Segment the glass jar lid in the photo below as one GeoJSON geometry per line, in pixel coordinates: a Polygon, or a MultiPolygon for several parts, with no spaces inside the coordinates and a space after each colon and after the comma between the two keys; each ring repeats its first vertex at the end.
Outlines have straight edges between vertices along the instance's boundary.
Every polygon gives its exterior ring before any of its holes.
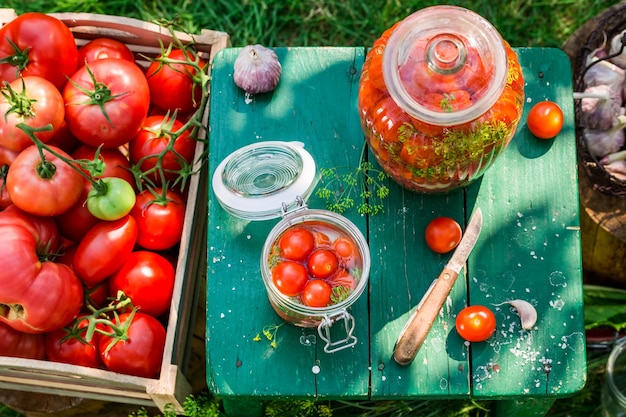
{"type": "Polygon", "coordinates": [[[391,97],[408,114],[421,121],[435,125],[457,125],[474,120],[491,108],[499,98],[506,84],[508,67],[506,50],[501,36],[487,20],[472,11],[456,6],[431,6],[418,11],[401,21],[390,36],[383,55],[383,78],[391,97]]]}
{"type": "Polygon", "coordinates": [[[228,155],[217,167],[212,179],[212,188],[221,206],[232,215],[249,220],[265,220],[279,217],[290,207],[297,205],[300,198],[306,201],[311,194],[316,184],[316,167],[312,156],[305,150],[303,142],[264,141],[245,146],[228,155]]]}

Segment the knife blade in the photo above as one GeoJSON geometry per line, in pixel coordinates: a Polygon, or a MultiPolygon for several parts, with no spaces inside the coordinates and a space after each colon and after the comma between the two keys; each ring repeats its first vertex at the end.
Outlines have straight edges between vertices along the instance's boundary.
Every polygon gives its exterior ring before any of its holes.
{"type": "Polygon", "coordinates": [[[438,277],[431,285],[401,331],[394,347],[393,358],[399,364],[405,366],[410,364],[418,353],[445,301],[448,296],[479,237],[482,227],[482,210],[478,207],[472,215],[461,240],[450,259],[446,264],[438,277]]]}

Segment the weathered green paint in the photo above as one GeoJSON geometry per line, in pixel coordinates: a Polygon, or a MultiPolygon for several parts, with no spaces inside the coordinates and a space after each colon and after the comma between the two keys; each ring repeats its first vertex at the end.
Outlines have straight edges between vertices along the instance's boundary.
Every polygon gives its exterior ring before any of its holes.
{"type": "MultiPolygon", "coordinates": [[[[232,217],[221,208],[211,192],[209,199],[207,300],[207,381],[210,389],[223,400],[233,415],[241,414],[254,399],[316,398],[377,399],[473,397],[483,399],[507,399],[506,404],[532,399],[540,414],[552,398],[574,394],[582,388],[586,379],[585,338],[583,328],[582,281],[574,124],[570,65],[566,55],[558,49],[517,48],[526,81],[526,111],[539,99],[557,100],[565,113],[566,125],[556,140],[540,141],[528,132],[524,115],[513,141],[492,168],[482,178],[465,189],[442,195],[423,195],[407,192],[390,181],[391,194],[385,201],[385,213],[372,216],[359,216],[354,209],[345,215],[368,236],[372,261],[369,289],[352,308],[359,343],[354,348],[331,354],[324,353],[316,331],[284,325],[278,329],[275,349],[266,340],[252,341],[265,325],[282,323],[268,303],[259,268],[260,255],[266,236],[277,221],[250,222],[232,217]],[[424,226],[434,217],[447,214],[463,224],[476,206],[482,208],[485,226],[476,247],[416,360],[408,367],[400,367],[390,358],[398,334],[410,313],[450,256],[432,254],[423,241],[424,226]],[[489,341],[469,346],[460,341],[454,329],[455,314],[466,304],[486,304],[495,310],[499,329],[489,341]],[[534,330],[522,331],[517,314],[504,302],[518,298],[534,303],[540,316],[534,330]]],[[[365,55],[365,48],[301,48],[277,49],[284,73],[275,92],[256,96],[249,104],[232,80],[233,63],[240,49],[226,49],[217,55],[212,70],[210,116],[210,173],[228,153],[250,143],[265,140],[302,141],[320,167],[357,166],[363,142],[356,106],[359,74],[365,55]]],[[[323,208],[323,202],[313,196],[308,207],[323,208]]]]}

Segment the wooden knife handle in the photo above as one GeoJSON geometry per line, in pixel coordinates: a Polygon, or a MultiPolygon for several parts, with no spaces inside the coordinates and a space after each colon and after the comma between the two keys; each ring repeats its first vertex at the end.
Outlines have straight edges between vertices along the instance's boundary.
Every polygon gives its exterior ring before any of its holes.
{"type": "Polygon", "coordinates": [[[444,268],[431,289],[426,295],[424,299],[412,315],[400,334],[394,349],[393,358],[399,364],[403,366],[408,365],[412,362],[428,334],[434,322],[458,277],[458,273],[448,268],[444,268]]]}

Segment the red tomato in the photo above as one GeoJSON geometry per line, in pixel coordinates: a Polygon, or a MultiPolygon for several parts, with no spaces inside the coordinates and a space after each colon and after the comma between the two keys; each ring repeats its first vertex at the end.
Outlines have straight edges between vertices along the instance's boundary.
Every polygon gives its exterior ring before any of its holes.
{"type": "Polygon", "coordinates": [[[469,306],[461,310],[457,316],[456,321],[456,327],[457,331],[462,338],[471,342],[480,342],[486,340],[494,333],[496,326],[496,319],[492,311],[484,306],[477,305],[473,306],[469,306]]]}
{"type": "Polygon", "coordinates": [[[537,103],[531,108],[527,116],[527,122],[528,128],[532,134],[541,139],[550,139],[555,137],[561,130],[563,125],[564,119],[563,113],[560,107],[555,102],[545,100],[537,103]]]}
{"type": "Polygon", "coordinates": [[[14,81],[2,87],[0,98],[0,145],[12,151],[19,152],[32,145],[34,141],[20,128],[16,126],[21,123],[26,124],[33,128],[42,128],[49,125],[52,129],[33,133],[36,137],[45,143],[49,142],[63,124],[65,113],[63,99],[58,89],[49,81],[41,77],[29,76],[14,81]]]}
{"type": "Polygon", "coordinates": [[[62,235],[73,242],[78,243],[91,228],[101,221],[90,212],[86,203],[88,195],[92,188],[91,182],[85,179],[83,182],[83,190],[81,196],[74,205],[67,210],[56,217],[56,220],[62,235]]]}
{"type": "Polygon", "coordinates": [[[130,318],[131,313],[119,314],[119,326],[124,326],[128,320],[132,320],[128,327],[126,340],[114,336],[102,335],[98,343],[98,350],[106,368],[114,372],[148,378],[156,376],[160,370],[165,343],[166,331],[162,324],[155,318],[147,314],[138,311],[130,318]]]}
{"type": "MultiPolygon", "coordinates": [[[[100,160],[104,162],[104,172],[98,175],[94,175],[95,178],[116,177],[126,180],[130,184],[134,186],[136,182],[133,174],[131,171],[131,166],[130,162],[120,149],[116,148],[112,149],[99,149],[100,160]]],[[[91,146],[82,144],[71,154],[75,160],[87,160],[92,161],[94,160],[97,149],[91,146]]]]}
{"type": "Polygon", "coordinates": [[[153,250],[161,250],[168,249],[179,243],[183,232],[185,215],[185,204],[179,194],[170,189],[167,190],[164,199],[162,195],[163,190],[159,188],[154,190],[155,194],[147,189],[141,192],[137,195],[136,202],[130,214],[136,221],[138,229],[137,244],[146,249],[153,250]]]}
{"type": "Polygon", "coordinates": [[[0,356],[15,357],[29,359],[36,359],[40,360],[45,359],[46,355],[44,344],[44,336],[40,334],[27,334],[16,330],[4,323],[0,322],[0,356]]]}
{"type": "Polygon", "coordinates": [[[198,63],[201,69],[206,66],[206,61],[194,56],[191,52],[185,52],[179,49],[173,49],[152,62],[146,73],[148,81],[152,103],[161,110],[173,112],[177,110],[184,113],[192,111],[200,105],[202,96],[201,82],[197,78],[197,70],[191,65],[180,62],[168,62],[168,60],[183,61],[198,59],[198,63]]]}
{"type": "Polygon", "coordinates": [[[70,155],[81,143],[69,130],[67,124],[64,119],[62,124],[51,139],[47,143],[47,145],[51,145],[61,149],[70,155]]]}
{"type": "Polygon", "coordinates": [[[169,309],[173,293],[175,277],[175,269],[169,261],[157,253],[150,251],[137,251],[132,253],[122,267],[109,278],[109,294],[114,297],[120,290],[132,300],[133,305],[143,312],[156,317],[160,316],[169,309]]]}
{"type": "Polygon", "coordinates": [[[137,224],[132,216],[128,215],[118,220],[100,222],[88,231],[78,245],[74,258],[74,269],[79,278],[89,287],[94,286],[114,273],[125,264],[135,245],[137,237],[137,224]]]}
{"type": "MultiPolygon", "coordinates": [[[[75,320],[67,325],[69,326],[44,334],[44,343],[47,359],[54,362],[58,362],[94,368],[98,368],[102,366],[102,362],[97,348],[97,344],[100,334],[95,331],[92,338],[89,342],[85,339],[89,322],[84,316],[80,316],[75,320]]],[[[104,325],[98,324],[98,328],[104,329],[104,325]]]]}
{"type": "Polygon", "coordinates": [[[80,66],[98,59],[115,58],[124,59],[135,63],[135,58],[132,52],[125,43],[109,38],[96,38],[81,46],[78,50],[78,61],[80,66]]]}
{"type": "MultiPolygon", "coordinates": [[[[83,190],[83,176],[71,166],[46,150],[42,150],[48,167],[46,174],[42,172],[42,162],[38,148],[34,145],[22,151],[12,163],[6,179],[6,185],[12,202],[21,209],[31,214],[43,216],[54,216],[62,213],[74,205],[78,200],[83,190]]],[[[49,147],[65,158],[72,159],[69,155],[57,148],[49,147]]]]}
{"type": "Polygon", "coordinates": [[[172,180],[176,178],[181,170],[193,162],[196,144],[195,140],[190,137],[189,131],[181,131],[183,125],[180,121],[161,115],[156,115],[147,117],[140,131],[129,143],[129,157],[132,163],[140,166],[141,171],[148,174],[149,178],[158,184],[162,184],[162,179],[172,180]],[[160,157],[160,171],[157,167],[160,157]]]}
{"type": "Polygon", "coordinates": [[[0,212],[0,224],[14,224],[22,226],[31,232],[37,243],[37,255],[44,257],[56,254],[61,246],[61,235],[57,224],[54,217],[49,217],[35,216],[25,212],[14,205],[10,205],[4,211],[0,212]]]}
{"type": "Polygon", "coordinates": [[[150,103],[149,89],[145,76],[137,64],[122,59],[109,58],[96,60],[86,66],[80,69],[73,74],[63,91],[63,95],[66,105],[66,121],[70,130],[81,142],[96,147],[101,145],[105,148],[115,148],[124,144],[138,133],[147,115],[150,103]]]}
{"type": "Polygon", "coordinates": [[[328,281],[333,288],[341,286],[345,287],[349,289],[356,289],[356,280],[349,272],[344,269],[340,269],[338,273],[331,277],[328,281]]]}
{"type": "Polygon", "coordinates": [[[326,249],[316,249],[309,257],[307,263],[308,269],[311,275],[316,278],[327,278],[334,274],[337,271],[339,264],[338,258],[332,250],[326,249]]]}
{"type": "Polygon", "coordinates": [[[452,218],[442,216],[434,219],[426,226],[425,235],[425,239],[427,244],[434,252],[442,254],[450,251],[458,245],[462,236],[462,230],[459,224],[452,218]]]}
{"type": "Polygon", "coordinates": [[[301,292],[301,299],[304,304],[311,307],[327,307],[331,302],[332,287],[328,282],[318,279],[309,280],[301,292]]]}
{"type": "Polygon", "coordinates": [[[0,301],[5,297],[11,297],[16,299],[27,292],[32,282],[41,269],[42,265],[37,254],[37,241],[29,229],[16,224],[0,224],[0,240],[3,244],[2,257],[0,257],[0,301]]]}
{"type": "Polygon", "coordinates": [[[45,78],[61,90],[70,76],[75,72],[78,66],[78,53],[73,34],[63,22],[51,16],[42,13],[33,12],[23,14],[0,28],[0,79],[11,82],[19,77],[35,75],[45,78]]]}
{"type": "Polygon", "coordinates": [[[278,243],[280,251],[280,255],[284,258],[295,261],[304,261],[308,255],[312,252],[315,247],[315,239],[312,233],[307,229],[303,227],[294,227],[285,231],[281,236],[278,243]]]}
{"type": "Polygon", "coordinates": [[[35,278],[31,280],[26,292],[10,294],[3,290],[0,296],[0,304],[8,307],[8,311],[0,315],[0,320],[17,330],[27,333],[43,333],[56,330],[65,326],[77,316],[82,308],[84,299],[83,286],[70,267],[64,264],[49,262],[43,262],[39,271],[35,278]]]}
{"type": "Polygon", "coordinates": [[[332,247],[335,253],[346,260],[352,260],[356,255],[356,250],[354,242],[350,238],[344,237],[339,237],[333,242],[332,247]]]}
{"type": "Polygon", "coordinates": [[[308,271],[302,264],[291,261],[282,261],[272,268],[272,280],[277,289],[283,294],[289,296],[297,296],[303,289],[309,278],[308,271]]]}

